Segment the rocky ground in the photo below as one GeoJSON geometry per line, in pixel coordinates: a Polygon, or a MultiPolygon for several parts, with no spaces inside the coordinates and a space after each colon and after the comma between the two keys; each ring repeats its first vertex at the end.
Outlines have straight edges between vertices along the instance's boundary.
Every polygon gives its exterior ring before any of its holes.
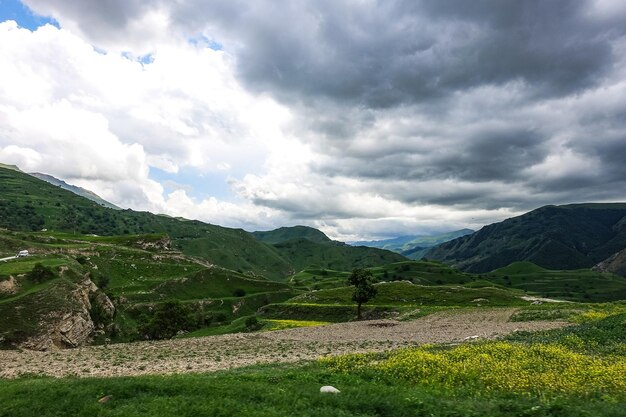
{"type": "Polygon", "coordinates": [[[322,356],[371,351],[382,351],[393,348],[413,346],[428,343],[451,343],[484,338],[491,338],[522,330],[538,330],[562,327],[568,323],[556,321],[510,322],[510,318],[516,309],[483,309],[472,311],[447,311],[409,321],[380,320],[345,323],[260,333],[235,334],[200,338],[121,344],[41,352],[25,350],[21,351],[0,351],[0,377],[12,378],[27,374],[39,374],[59,377],[66,376],[112,376],[215,371],[260,363],[287,362],[315,359],[322,356]]]}

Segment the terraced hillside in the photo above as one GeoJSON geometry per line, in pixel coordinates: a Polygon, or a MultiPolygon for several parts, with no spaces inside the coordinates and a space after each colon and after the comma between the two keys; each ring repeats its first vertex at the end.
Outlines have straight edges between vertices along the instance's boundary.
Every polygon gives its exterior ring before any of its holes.
{"type": "Polygon", "coordinates": [[[2,231],[0,235],[0,252],[15,254],[17,249],[29,248],[31,256],[0,261],[0,343],[6,346],[21,346],[44,349],[54,345],[64,347],[77,346],[107,338],[116,341],[169,337],[180,331],[189,331],[203,327],[226,324],[238,317],[253,314],[263,305],[284,301],[296,294],[288,285],[214,266],[202,259],[185,255],[171,248],[169,238],[165,235],[94,236],[44,232],[16,232],[2,231]],[[152,327],[170,328],[171,334],[153,332],[152,327]],[[166,313],[170,316],[163,321],[159,317],[166,313]]]}

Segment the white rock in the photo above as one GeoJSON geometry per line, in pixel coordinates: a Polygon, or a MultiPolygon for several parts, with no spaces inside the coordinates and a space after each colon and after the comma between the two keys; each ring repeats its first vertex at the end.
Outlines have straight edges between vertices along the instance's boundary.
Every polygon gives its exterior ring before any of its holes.
{"type": "Polygon", "coordinates": [[[341,392],[336,388],[332,386],[322,386],[320,389],[320,393],[331,393],[336,394],[341,392]]]}

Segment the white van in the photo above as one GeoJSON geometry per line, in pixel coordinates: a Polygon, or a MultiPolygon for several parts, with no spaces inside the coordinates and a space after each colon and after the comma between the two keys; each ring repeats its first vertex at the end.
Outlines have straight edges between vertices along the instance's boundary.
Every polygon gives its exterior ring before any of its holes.
{"type": "Polygon", "coordinates": [[[28,250],[20,250],[16,256],[17,258],[21,257],[25,257],[29,256],[29,254],[28,250]]]}

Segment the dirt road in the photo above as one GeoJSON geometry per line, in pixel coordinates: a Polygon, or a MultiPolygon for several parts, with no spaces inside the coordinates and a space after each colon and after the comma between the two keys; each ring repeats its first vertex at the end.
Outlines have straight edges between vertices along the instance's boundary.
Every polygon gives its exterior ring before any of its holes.
{"type": "Polygon", "coordinates": [[[111,376],[214,371],[260,363],[289,362],[345,353],[388,350],[393,348],[413,346],[429,343],[442,343],[459,342],[465,339],[492,338],[520,330],[540,330],[566,326],[566,322],[508,322],[515,309],[502,309],[484,309],[473,311],[447,311],[405,322],[386,320],[355,322],[261,333],[227,335],[188,339],[121,344],[44,352],[26,351],[0,351],[0,377],[11,378],[24,374],[43,374],[53,376],[111,376]]]}

